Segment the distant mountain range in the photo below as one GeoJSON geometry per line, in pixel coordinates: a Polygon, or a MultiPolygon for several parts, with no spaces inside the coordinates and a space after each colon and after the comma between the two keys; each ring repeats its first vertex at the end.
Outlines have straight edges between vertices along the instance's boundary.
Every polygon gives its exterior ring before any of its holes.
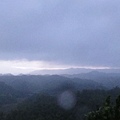
{"type": "Polygon", "coordinates": [[[65,77],[70,78],[77,78],[85,80],[86,79],[91,80],[100,84],[105,87],[110,89],[117,86],[120,87],[120,70],[118,69],[100,69],[96,71],[92,71],[91,69],[86,69],[74,68],[70,68],[72,69],[60,70],[42,70],[42,71],[40,70],[32,72],[31,74],[39,75],[40,74],[58,74],[65,77]]]}
{"type": "MultiPolygon", "coordinates": [[[[51,75],[56,74],[60,75],[65,74],[73,74],[86,73],[94,71],[94,69],[90,69],[80,68],[71,68],[67,69],[63,69],[51,70],[37,70],[30,73],[32,75],[43,75],[47,74],[51,75]]],[[[95,69],[95,71],[109,73],[120,73],[120,69],[95,69]]]]}
{"type": "Polygon", "coordinates": [[[75,74],[69,75],[71,74],[62,75],[69,78],[76,78],[85,79],[92,80],[103,85],[104,86],[110,89],[117,86],[120,87],[120,73],[106,73],[97,71],[94,71],[86,73],[75,74]]]}
{"type": "MultiPolygon", "coordinates": [[[[17,90],[21,91],[28,94],[40,92],[54,91],[55,90],[56,92],[56,89],[67,88],[71,87],[77,89],[75,90],[92,89],[109,89],[113,88],[117,86],[120,87],[120,73],[110,73],[110,71],[108,72],[93,71],[89,72],[76,74],[66,74],[61,72],[61,74],[59,75],[23,75],[13,76],[15,75],[1,75],[0,77],[0,81],[3,82],[17,90]]],[[[39,71],[37,71],[34,73],[38,72],[39,74],[39,71]]],[[[68,72],[70,70],[69,68],[68,72]]],[[[73,68],[72,70],[74,70],[73,68]]],[[[77,70],[76,68],[75,70],[77,70]]]]}
{"type": "Polygon", "coordinates": [[[19,76],[0,76],[0,81],[3,82],[17,90],[21,91],[25,93],[30,93],[47,92],[59,90],[58,91],[65,89],[84,90],[82,89],[95,89],[97,88],[102,89],[104,88],[101,84],[96,82],[92,80],[76,78],[72,78],[56,75],[23,75],[19,76]]]}

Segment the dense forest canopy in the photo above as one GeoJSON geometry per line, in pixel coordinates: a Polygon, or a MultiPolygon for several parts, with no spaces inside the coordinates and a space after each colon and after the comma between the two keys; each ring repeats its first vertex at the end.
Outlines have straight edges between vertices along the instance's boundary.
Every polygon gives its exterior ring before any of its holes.
{"type": "MultiPolygon", "coordinates": [[[[100,108],[105,109],[104,105],[105,101],[108,96],[111,96],[111,109],[114,109],[114,107],[116,103],[116,99],[120,94],[120,88],[113,85],[112,89],[104,85],[100,83],[100,79],[96,80],[92,79],[85,79],[78,77],[66,77],[55,75],[47,75],[43,76],[39,75],[33,76],[35,75],[28,75],[12,76],[6,75],[8,76],[2,75],[4,76],[0,76],[0,119],[3,120],[46,120],[50,119],[55,120],[82,120],[86,119],[91,120],[95,120],[91,117],[96,114],[96,110],[99,110],[100,114],[101,114],[100,108]]],[[[119,77],[113,76],[112,78],[111,76],[111,81],[118,80],[119,77]]],[[[106,76],[105,79],[103,80],[106,80],[106,76]]],[[[119,86],[118,82],[117,85],[119,86]]]]}

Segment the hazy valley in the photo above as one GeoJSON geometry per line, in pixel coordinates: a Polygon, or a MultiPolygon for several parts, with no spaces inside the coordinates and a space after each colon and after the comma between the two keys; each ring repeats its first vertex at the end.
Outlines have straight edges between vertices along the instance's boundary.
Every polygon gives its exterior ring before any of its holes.
{"type": "Polygon", "coordinates": [[[102,105],[105,99],[108,95],[111,95],[112,101],[115,102],[115,98],[120,94],[120,74],[118,73],[106,73],[94,71],[87,73],[75,74],[71,75],[66,74],[62,75],[20,75],[16,76],[12,75],[1,75],[0,78],[0,104],[1,120],[11,120],[27,120],[28,118],[31,120],[36,119],[34,120],[41,119],[45,120],[47,119],[44,114],[45,114],[52,119],[61,119],[62,116],[64,116],[63,119],[69,119],[73,120],[73,118],[77,120],[79,117],[79,120],[83,120],[85,116],[89,111],[94,110],[97,108],[95,107],[102,105]],[[67,104],[63,99],[67,99],[66,96],[68,96],[68,101],[69,101],[67,104]],[[65,103],[60,103],[59,99],[65,103]],[[72,113],[72,114],[71,118],[69,115],[72,113]],[[63,98],[59,97],[63,95],[63,98]],[[53,110],[52,112],[51,114],[51,110],[53,110]]]}

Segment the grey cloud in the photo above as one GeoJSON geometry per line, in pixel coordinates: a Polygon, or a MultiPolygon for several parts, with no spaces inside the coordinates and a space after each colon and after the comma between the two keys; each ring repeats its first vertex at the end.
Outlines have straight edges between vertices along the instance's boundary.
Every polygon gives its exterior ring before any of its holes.
{"type": "Polygon", "coordinates": [[[66,64],[85,65],[98,65],[113,66],[117,67],[120,66],[119,59],[120,61],[120,54],[119,56],[120,46],[119,48],[120,40],[119,41],[120,35],[119,33],[120,29],[120,8],[119,6],[120,2],[117,0],[96,0],[98,1],[92,0],[75,0],[77,1],[69,0],[34,0],[17,1],[13,0],[9,1],[10,0],[0,1],[0,14],[1,18],[0,21],[0,55],[1,53],[0,59],[20,59],[25,58],[31,60],[40,60],[53,61],[62,63],[66,64]]]}

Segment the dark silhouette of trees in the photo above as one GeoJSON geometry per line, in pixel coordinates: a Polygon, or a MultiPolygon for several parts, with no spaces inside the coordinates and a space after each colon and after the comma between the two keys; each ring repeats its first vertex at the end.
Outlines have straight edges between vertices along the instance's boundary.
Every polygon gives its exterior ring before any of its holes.
{"type": "Polygon", "coordinates": [[[88,113],[86,117],[87,119],[88,120],[120,120],[120,95],[119,95],[116,100],[116,101],[115,105],[112,105],[110,100],[110,96],[108,96],[103,106],[98,109],[99,110],[93,111],[88,113]]]}

